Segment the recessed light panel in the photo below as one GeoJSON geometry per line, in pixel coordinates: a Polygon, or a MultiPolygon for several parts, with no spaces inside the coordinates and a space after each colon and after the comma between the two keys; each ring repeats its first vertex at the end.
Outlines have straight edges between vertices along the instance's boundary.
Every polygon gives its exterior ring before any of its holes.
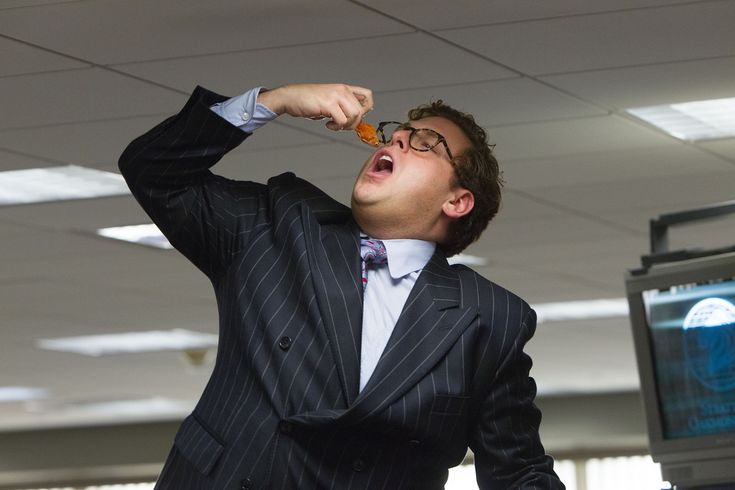
{"type": "Polygon", "coordinates": [[[193,403],[188,401],[176,400],[163,397],[149,397],[151,398],[129,399],[98,400],[70,402],[59,406],[58,409],[69,412],[82,412],[90,414],[108,416],[140,416],[149,417],[157,415],[185,415],[189,413],[193,407],[193,403]]]}
{"type": "Polygon", "coordinates": [[[689,141],[694,141],[735,137],[735,98],[716,99],[627,109],[627,112],[661,129],[679,139],[689,141]]]}
{"type": "Polygon", "coordinates": [[[4,403],[26,401],[42,399],[47,397],[47,390],[38,388],[19,386],[0,386],[0,403],[4,403]]]}
{"type": "Polygon", "coordinates": [[[457,264],[462,264],[470,266],[484,266],[488,265],[488,261],[486,258],[467,254],[460,253],[448,258],[448,262],[452,265],[457,264]]]}
{"type": "Polygon", "coordinates": [[[139,225],[134,225],[114,227],[110,227],[97,230],[97,234],[105,237],[157,248],[166,249],[172,249],[173,247],[155,224],[143,224],[139,225]]]}
{"type": "Polygon", "coordinates": [[[0,172],[0,205],[11,205],[93,198],[123,195],[129,194],[129,190],[122,176],[116,173],[109,172],[72,165],[64,166],[6,171],[0,172]]]}
{"type": "Polygon", "coordinates": [[[623,317],[628,316],[629,312],[628,303],[626,298],[613,298],[609,299],[604,299],[558,302],[539,304],[532,305],[537,314],[537,323],[543,323],[604,318],[623,317]]]}
{"type": "Polygon", "coordinates": [[[99,356],[111,354],[165,351],[181,351],[212,348],[217,346],[218,336],[214,334],[209,334],[179,329],[136,332],[131,332],[112,334],[68,337],[49,339],[39,339],[36,344],[42,349],[76,353],[91,356],[99,356]]]}

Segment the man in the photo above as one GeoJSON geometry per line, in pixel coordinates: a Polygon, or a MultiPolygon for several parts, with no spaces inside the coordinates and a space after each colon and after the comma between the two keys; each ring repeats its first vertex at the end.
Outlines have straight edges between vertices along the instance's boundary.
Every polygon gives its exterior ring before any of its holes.
{"type": "Polygon", "coordinates": [[[476,239],[497,210],[500,198],[498,169],[483,132],[470,117],[439,103],[412,111],[409,124],[383,126],[384,142],[362,167],[354,186],[351,210],[333,200],[312,185],[288,173],[270,179],[266,185],[229,180],[212,174],[208,168],[277,114],[326,119],[331,130],[353,129],[373,105],[372,94],[367,88],[339,85],[289,85],[268,91],[256,89],[230,100],[198,87],[182,111],[131,143],[121,157],[120,167],[136,198],[172,243],[209,277],[215,289],[220,317],[220,342],[212,377],[192,414],[184,420],[160,477],[158,489],[442,489],[449,469],[462,461],[468,446],[474,451],[478,482],[482,489],[563,489],[538,438],[539,413],[533,404],[535,385],[528,375],[531,364],[522,348],[535,329],[535,313],[523,300],[462,266],[449,266],[446,259],[476,239]]]}

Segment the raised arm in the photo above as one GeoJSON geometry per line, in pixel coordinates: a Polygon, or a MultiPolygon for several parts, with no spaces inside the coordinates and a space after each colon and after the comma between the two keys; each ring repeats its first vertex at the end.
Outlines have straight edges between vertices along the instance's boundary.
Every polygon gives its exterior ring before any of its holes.
{"type": "Polygon", "coordinates": [[[302,117],[316,119],[324,118],[328,120],[326,127],[332,130],[354,129],[365,114],[373,109],[373,98],[371,90],[362,87],[344,84],[302,84],[300,85],[287,85],[273,90],[260,93],[258,97],[258,102],[268,107],[277,114],[288,114],[294,117],[302,117]]]}
{"type": "Polygon", "coordinates": [[[256,184],[239,184],[210,173],[209,169],[229,151],[250,136],[214,113],[209,107],[227,99],[202,88],[197,88],[181,111],[131,142],[120,157],[119,167],[133,194],[146,212],[174,246],[185,255],[198,267],[210,276],[218,270],[245,237],[239,233],[253,227],[262,206],[264,188],[256,184]],[[244,199],[236,200],[235,194],[243,195],[244,199]]]}
{"type": "MultiPolygon", "coordinates": [[[[133,194],[147,213],[175,247],[211,277],[228,265],[230,258],[246,244],[252,230],[269,219],[268,206],[268,188],[261,184],[234,181],[212,174],[209,169],[250,135],[214,112],[211,107],[229,99],[198,87],[181,111],[130,143],[120,158],[119,167],[133,194]]],[[[288,114],[295,117],[328,118],[327,127],[334,130],[353,128],[372,106],[372,94],[368,89],[341,84],[289,85],[260,93],[256,100],[277,114],[288,114]]]]}

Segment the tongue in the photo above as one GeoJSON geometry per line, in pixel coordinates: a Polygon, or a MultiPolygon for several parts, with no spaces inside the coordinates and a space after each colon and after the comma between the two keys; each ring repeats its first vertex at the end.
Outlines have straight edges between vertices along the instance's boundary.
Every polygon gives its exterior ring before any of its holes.
{"type": "Polygon", "coordinates": [[[385,160],[381,160],[377,162],[376,168],[376,172],[381,173],[385,173],[389,174],[392,173],[393,167],[393,166],[392,162],[385,160]]]}

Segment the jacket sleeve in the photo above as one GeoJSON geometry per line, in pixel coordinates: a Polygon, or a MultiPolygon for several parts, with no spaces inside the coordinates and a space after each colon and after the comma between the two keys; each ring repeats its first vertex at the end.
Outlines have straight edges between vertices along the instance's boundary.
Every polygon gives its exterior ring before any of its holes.
{"type": "Polygon", "coordinates": [[[552,458],[546,455],[538,434],[541,414],[533,402],[536,392],[535,382],[529,375],[532,359],[522,351],[524,346],[534,333],[536,322],[535,312],[526,305],[527,310],[520,331],[498,369],[494,380],[480,407],[477,425],[471,437],[470,448],[474,451],[477,481],[481,490],[500,489],[561,490],[565,488],[554,471],[552,458]]]}
{"type": "Polygon", "coordinates": [[[119,159],[119,167],[135,198],[171,243],[175,247],[211,278],[228,265],[231,257],[241,249],[254,229],[266,219],[267,190],[265,186],[249,182],[236,182],[213,174],[208,170],[229,151],[246,139],[249,135],[214,113],[209,107],[226,99],[198,86],[182,110],[130,143],[119,159]]]}

